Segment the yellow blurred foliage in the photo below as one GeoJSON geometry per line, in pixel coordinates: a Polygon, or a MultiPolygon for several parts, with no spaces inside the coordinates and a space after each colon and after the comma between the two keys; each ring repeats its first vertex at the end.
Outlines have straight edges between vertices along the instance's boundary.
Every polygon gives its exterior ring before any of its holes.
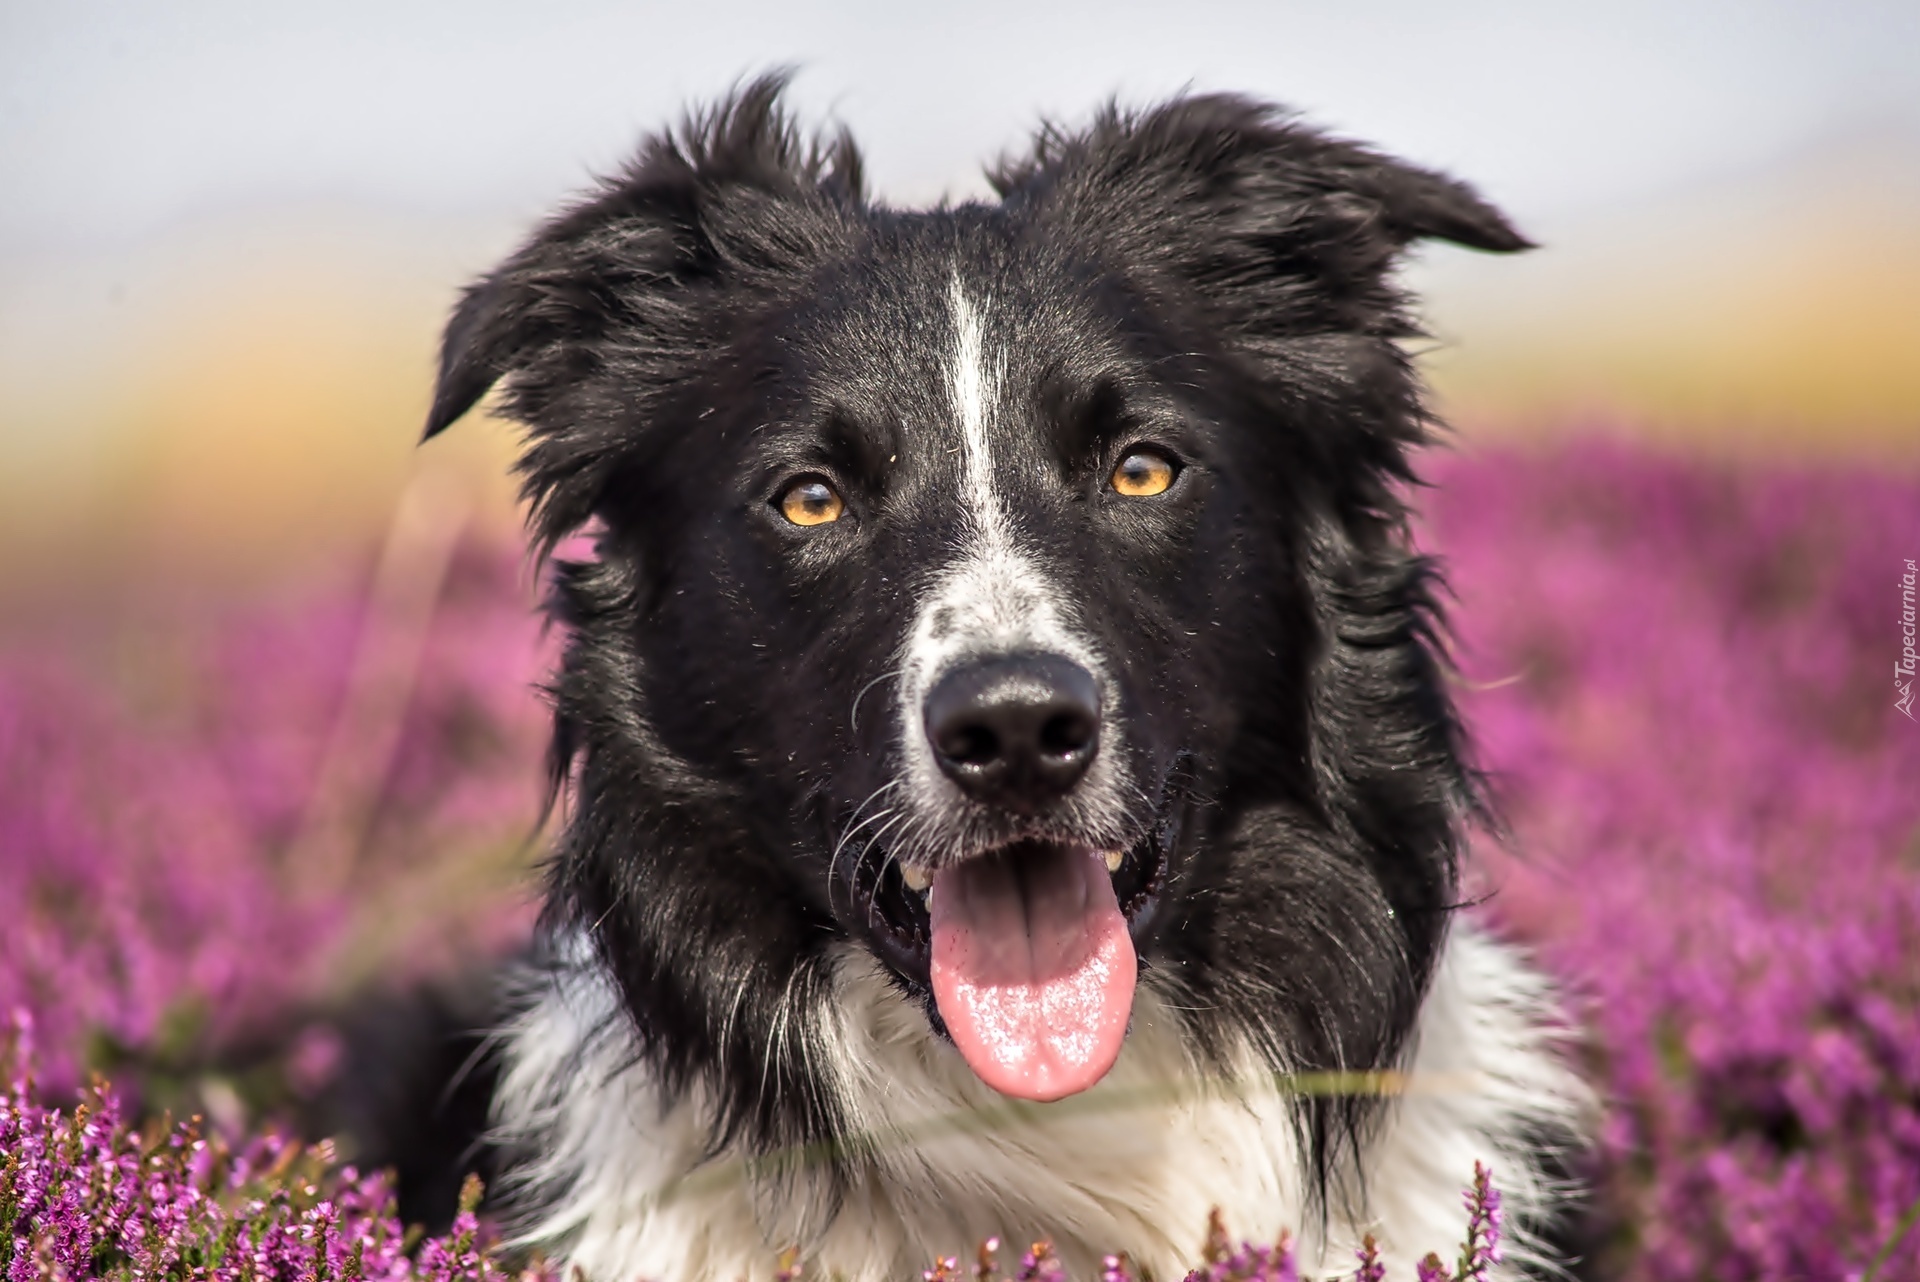
{"type": "MultiPolygon", "coordinates": [[[[402,488],[422,469],[459,487],[479,523],[506,527],[519,519],[510,477],[513,431],[483,416],[419,447],[439,329],[462,281],[497,258],[501,240],[434,236],[369,229],[308,242],[192,236],[141,251],[174,264],[109,326],[71,320],[30,358],[0,359],[0,531],[7,544],[0,590],[66,582],[177,585],[198,581],[260,585],[376,548],[402,488]]],[[[1545,249],[1515,259],[1442,252],[1416,273],[1439,342],[1422,358],[1449,417],[1469,440],[1606,428],[1696,449],[1866,453],[1909,464],[1920,450],[1920,168],[1876,163],[1871,147],[1554,230],[1545,249]]]]}
{"type": "Polygon", "coordinates": [[[257,265],[151,299],[107,352],[111,369],[78,358],[27,388],[0,388],[0,409],[10,436],[43,443],[8,466],[0,483],[0,534],[8,543],[4,584],[22,588],[63,575],[75,564],[136,591],[142,579],[258,584],[372,554],[402,490],[422,472],[465,493],[476,520],[496,525],[518,522],[510,467],[515,436],[509,426],[481,415],[424,447],[419,444],[441,325],[455,289],[336,264],[293,263],[262,272],[257,265]]]}
{"type": "Polygon", "coordinates": [[[1920,162],[1877,145],[1814,158],[1807,163],[1569,227],[1541,249],[1516,260],[1441,263],[1429,272],[1438,347],[1425,358],[1429,375],[1450,417],[1471,435],[1528,436],[1583,427],[1608,428],[1690,449],[1870,455],[1906,461],[1920,453],[1920,162]]]}

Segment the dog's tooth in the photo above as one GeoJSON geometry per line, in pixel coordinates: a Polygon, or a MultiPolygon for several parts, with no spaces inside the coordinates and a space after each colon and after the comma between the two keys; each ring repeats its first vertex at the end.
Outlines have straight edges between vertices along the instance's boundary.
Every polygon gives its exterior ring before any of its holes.
{"type": "Polygon", "coordinates": [[[902,879],[909,890],[919,894],[926,894],[930,891],[931,881],[929,873],[923,868],[917,865],[902,863],[900,869],[902,879]]]}
{"type": "Polygon", "coordinates": [[[1103,851],[1103,859],[1107,869],[1111,874],[1118,871],[1124,859],[1124,852],[1117,850],[1103,851]]]}

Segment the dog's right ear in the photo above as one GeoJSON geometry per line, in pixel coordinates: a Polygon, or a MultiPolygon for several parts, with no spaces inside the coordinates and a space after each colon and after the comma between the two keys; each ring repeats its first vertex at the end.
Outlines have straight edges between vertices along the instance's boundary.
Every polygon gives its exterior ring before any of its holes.
{"type": "Polygon", "coordinates": [[[1227,327],[1241,329],[1256,342],[1338,331],[1407,338],[1415,332],[1390,273],[1412,244],[1434,238],[1489,252],[1514,252],[1531,246],[1502,213],[1462,182],[1306,127],[1276,105],[1232,95],[1181,97],[1140,113],[1106,107],[1084,131],[1044,127],[1028,155],[1003,161],[988,177],[1005,201],[1050,211],[1086,243],[1106,245],[1126,270],[1186,281],[1216,309],[1227,327]]]}
{"type": "MultiPolygon", "coordinates": [[[[438,377],[423,439],[433,437],[463,416],[506,374],[538,368],[567,344],[591,344],[634,316],[632,292],[647,283],[674,285],[706,256],[697,251],[697,177],[671,137],[649,138],[635,162],[590,198],[549,221],[517,253],[464,291],[443,337],[438,377]],[[681,245],[691,251],[679,262],[681,245]]],[[[510,409],[512,418],[529,418],[510,409]]]]}
{"type": "Polygon", "coordinates": [[[647,139],[633,162],[579,204],[551,221],[506,262],[465,291],[445,332],[437,384],[424,432],[428,439],[453,424],[504,379],[504,413],[531,429],[532,441],[520,467],[546,527],[585,520],[603,472],[593,464],[615,433],[645,422],[651,396],[660,393],[724,338],[726,301],[775,290],[830,250],[847,209],[863,201],[860,156],[844,132],[822,140],[804,138],[779,104],[786,77],[777,73],[755,80],[680,127],[647,139]]]}

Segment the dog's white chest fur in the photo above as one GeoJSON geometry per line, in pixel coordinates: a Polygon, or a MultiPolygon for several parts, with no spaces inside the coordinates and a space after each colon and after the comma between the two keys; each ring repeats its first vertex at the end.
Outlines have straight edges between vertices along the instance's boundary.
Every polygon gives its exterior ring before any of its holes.
{"type": "Polygon", "coordinates": [[[1392,1277],[1412,1277],[1412,1262],[1431,1250],[1451,1258],[1465,1225],[1461,1194],[1477,1160],[1491,1164],[1510,1211],[1524,1214],[1552,1192],[1525,1162],[1523,1135],[1565,1130],[1585,1105],[1583,1089],[1554,1053],[1553,1013],[1543,985],[1514,952],[1464,923],[1455,929],[1423,1009],[1403,1086],[1364,1155],[1365,1212],[1333,1207],[1324,1232],[1305,1204],[1298,1147],[1284,1096],[1271,1076],[1252,1068],[1236,1083],[1198,1077],[1179,1025],[1148,982],[1142,985],[1127,1046],[1112,1074],[1095,1089],[1049,1106],[1009,1102],[983,1086],[861,952],[850,947],[841,959],[839,1020],[826,1069],[853,1110],[852,1184],[832,1200],[821,1153],[795,1152],[753,1161],[736,1152],[708,1153],[705,1100],[697,1093],[664,1099],[644,1067],[632,1063],[608,981],[589,967],[552,987],[513,1032],[498,1109],[502,1130],[539,1159],[522,1173],[549,1211],[527,1234],[597,1281],[769,1278],[782,1248],[798,1247],[811,1274],[865,1282],[911,1278],[939,1255],[969,1256],[981,1239],[998,1235],[1015,1254],[1032,1240],[1049,1239],[1078,1277],[1091,1273],[1102,1253],[1121,1252],[1160,1279],[1177,1278],[1196,1261],[1209,1209],[1219,1208],[1234,1236],[1265,1241],[1292,1230],[1309,1268],[1348,1275],[1358,1239],[1371,1231],[1384,1246],[1392,1277]]]}

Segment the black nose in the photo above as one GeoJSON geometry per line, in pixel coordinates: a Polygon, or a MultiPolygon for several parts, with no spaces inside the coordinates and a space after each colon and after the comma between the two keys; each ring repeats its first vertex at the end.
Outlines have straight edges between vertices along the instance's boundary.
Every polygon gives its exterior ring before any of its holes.
{"type": "Polygon", "coordinates": [[[1098,687],[1090,673],[1070,660],[1056,655],[1016,655],[972,662],[950,672],[937,682],[925,701],[925,728],[935,757],[944,773],[976,800],[1030,810],[1065,793],[1077,782],[1097,754],[1100,722],[1098,687]]]}

